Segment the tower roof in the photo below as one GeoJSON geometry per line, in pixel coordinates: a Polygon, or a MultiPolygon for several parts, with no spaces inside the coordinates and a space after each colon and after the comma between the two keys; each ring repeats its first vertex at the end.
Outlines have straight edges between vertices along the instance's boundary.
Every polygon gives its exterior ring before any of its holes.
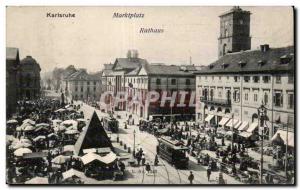
{"type": "Polygon", "coordinates": [[[251,14],[250,11],[246,11],[242,9],[238,6],[234,6],[233,8],[228,11],[227,11],[220,15],[218,16],[221,17],[226,16],[226,15],[234,13],[244,13],[251,14]]]}

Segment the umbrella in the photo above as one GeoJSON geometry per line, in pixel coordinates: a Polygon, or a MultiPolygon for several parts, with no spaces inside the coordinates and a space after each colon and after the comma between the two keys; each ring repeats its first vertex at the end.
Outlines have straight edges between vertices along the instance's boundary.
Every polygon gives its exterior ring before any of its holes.
{"type": "Polygon", "coordinates": [[[20,148],[14,151],[14,153],[15,156],[20,156],[18,157],[23,156],[23,154],[28,153],[32,153],[32,151],[28,148],[20,148]]]}
{"type": "Polygon", "coordinates": [[[13,149],[26,148],[30,147],[33,145],[29,143],[22,143],[20,142],[16,144],[13,146],[13,149]]]}
{"type": "Polygon", "coordinates": [[[8,121],[7,120],[7,124],[17,124],[19,122],[17,120],[13,119],[8,121]]]}
{"type": "Polygon", "coordinates": [[[63,125],[75,125],[78,123],[74,120],[66,120],[61,123],[63,125]]]}
{"type": "Polygon", "coordinates": [[[75,150],[75,146],[73,145],[67,145],[63,147],[63,152],[74,152],[75,150]]]}
{"type": "Polygon", "coordinates": [[[80,132],[77,130],[72,130],[74,129],[65,131],[65,134],[70,134],[68,135],[74,134],[78,134],[80,132]]]}
{"type": "Polygon", "coordinates": [[[87,120],[82,118],[78,118],[80,119],[76,119],[78,120],[76,121],[87,122],[87,120]]]}
{"type": "Polygon", "coordinates": [[[27,126],[32,125],[29,123],[23,123],[20,127],[23,131],[26,127],[27,126]]]}
{"type": "Polygon", "coordinates": [[[32,144],[31,140],[26,138],[23,138],[18,141],[22,143],[27,143],[32,144]]]}
{"type": "Polygon", "coordinates": [[[35,127],[49,127],[50,125],[46,123],[40,123],[35,125],[37,126],[35,127]]]}
{"type": "Polygon", "coordinates": [[[81,178],[82,177],[85,175],[83,173],[78,171],[74,169],[71,169],[67,171],[62,174],[63,175],[63,179],[65,180],[74,176],[77,177],[81,178]]]}
{"type": "Polygon", "coordinates": [[[25,184],[49,184],[48,178],[46,177],[35,177],[25,182],[25,184]]]}
{"type": "Polygon", "coordinates": [[[67,110],[65,109],[61,108],[55,111],[56,112],[63,112],[67,110]]]}
{"type": "Polygon", "coordinates": [[[20,126],[16,128],[16,131],[21,131],[22,129],[22,127],[20,126]]]}
{"type": "Polygon", "coordinates": [[[29,125],[25,127],[24,131],[31,131],[35,129],[32,125],[29,125]]]}
{"type": "Polygon", "coordinates": [[[67,128],[67,130],[78,130],[77,126],[73,126],[75,125],[72,126],[67,128]]]}
{"type": "Polygon", "coordinates": [[[35,138],[32,140],[36,142],[38,141],[46,139],[46,137],[44,136],[39,136],[35,138]]]}
{"type": "Polygon", "coordinates": [[[28,123],[32,125],[36,124],[34,123],[36,122],[30,119],[26,119],[22,122],[24,123],[28,123]]]}
{"type": "Polygon", "coordinates": [[[51,160],[52,163],[58,164],[62,164],[66,162],[67,161],[67,157],[62,155],[60,155],[51,160]]]}
{"type": "Polygon", "coordinates": [[[55,137],[59,136],[58,135],[54,133],[50,133],[52,134],[47,135],[48,138],[55,137]]]}
{"type": "Polygon", "coordinates": [[[54,123],[61,123],[63,121],[59,119],[55,119],[51,121],[54,123]]]}
{"type": "Polygon", "coordinates": [[[53,129],[56,131],[62,131],[66,130],[66,127],[62,125],[60,125],[56,127],[53,129]]]}

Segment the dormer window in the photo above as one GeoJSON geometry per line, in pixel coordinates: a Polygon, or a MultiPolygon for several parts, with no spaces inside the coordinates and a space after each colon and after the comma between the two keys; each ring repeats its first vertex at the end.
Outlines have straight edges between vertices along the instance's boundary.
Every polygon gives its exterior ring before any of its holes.
{"type": "Polygon", "coordinates": [[[215,66],[211,64],[209,66],[210,70],[211,69],[215,66]]]}
{"type": "Polygon", "coordinates": [[[228,67],[230,65],[227,63],[222,63],[222,68],[224,69],[228,67]]]}
{"type": "Polygon", "coordinates": [[[284,55],[280,57],[280,64],[288,64],[290,61],[291,59],[292,58],[287,55],[284,55]]]}
{"type": "Polygon", "coordinates": [[[263,66],[266,62],[263,60],[259,60],[258,63],[259,66],[263,66]]]}
{"type": "Polygon", "coordinates": [[[247,63],[246,61],[239,61],[239,63],[240,67],[244,67],[247,63]]]}

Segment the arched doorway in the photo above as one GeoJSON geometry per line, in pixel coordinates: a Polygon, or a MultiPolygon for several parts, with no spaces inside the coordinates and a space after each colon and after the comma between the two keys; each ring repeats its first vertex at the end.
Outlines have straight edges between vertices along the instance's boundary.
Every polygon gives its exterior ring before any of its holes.
{"type": "Polygon", "coordinates": [[[259,123],[258,122],[258,114],[256,113],[255,112],[252,116],[252,123],[255,122],[259,123]]]}

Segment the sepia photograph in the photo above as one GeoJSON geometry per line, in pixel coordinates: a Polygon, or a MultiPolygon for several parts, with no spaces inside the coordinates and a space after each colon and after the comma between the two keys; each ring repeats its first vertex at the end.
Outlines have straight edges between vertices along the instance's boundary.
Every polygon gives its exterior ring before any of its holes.
{"type": "Polygon", "coordinates": [[[6,13],[6,147],[6,184],[11,185],[121,185],[144,186],[148,185],[221,186],[277,185],[292,186],[296,184],[296,164],[295,131],[296,125],[295,52],[295,8],[291,6],[235,6],[6,6],[6,13]]]}

